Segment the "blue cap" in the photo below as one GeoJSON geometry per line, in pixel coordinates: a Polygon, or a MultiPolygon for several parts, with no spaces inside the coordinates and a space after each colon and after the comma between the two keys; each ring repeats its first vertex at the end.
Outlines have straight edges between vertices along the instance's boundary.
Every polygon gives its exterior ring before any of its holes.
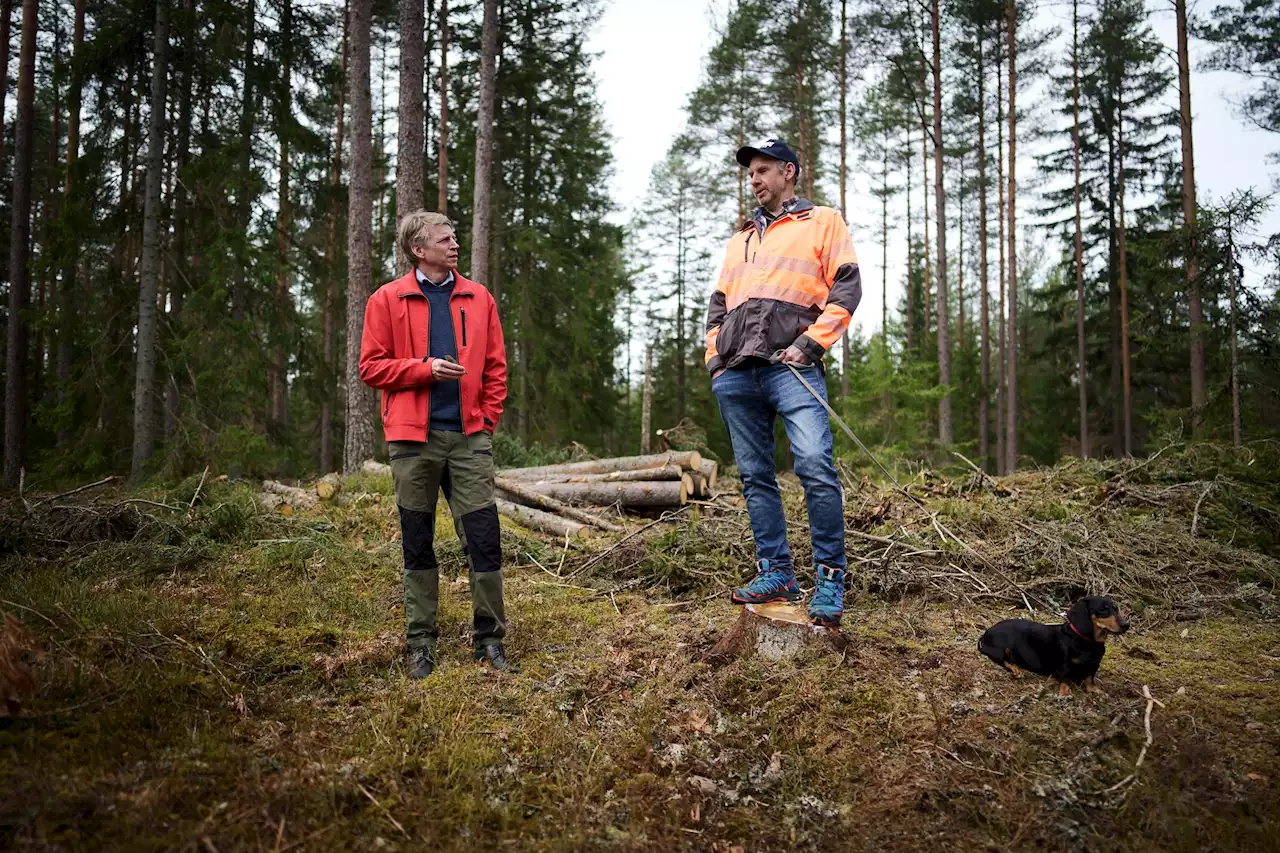
{"type": "Polygon", "coordinates": [[[736,154],[736,160],[742,167],[749,167],[752,158],[756,156],[763,156],[795,165],[797,176],[800,171],[800,164],[797,156],[784,140],[776,139],[767,139],[754,146],[745,146],[739,149],[736,154]]]}

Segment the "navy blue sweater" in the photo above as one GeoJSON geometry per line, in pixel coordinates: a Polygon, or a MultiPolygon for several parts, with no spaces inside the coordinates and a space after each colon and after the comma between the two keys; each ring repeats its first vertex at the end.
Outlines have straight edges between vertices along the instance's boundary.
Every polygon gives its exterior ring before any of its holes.
{"type": "MultiPolygon", "coordinates": [[[[449,302],[455,286],[455,275],[451,271],[443,283],[437,284],[428,279],[422,271],[418,269],[417,276],[420,287],[430,304],[430,316],[429,357],[436,358],[451,356],[456,360],[458,354],[449,302]]],[[[429,429],[462,431],[460,396],[460,386],[457,380],[437,381],[431,385],[429,429]]]]}

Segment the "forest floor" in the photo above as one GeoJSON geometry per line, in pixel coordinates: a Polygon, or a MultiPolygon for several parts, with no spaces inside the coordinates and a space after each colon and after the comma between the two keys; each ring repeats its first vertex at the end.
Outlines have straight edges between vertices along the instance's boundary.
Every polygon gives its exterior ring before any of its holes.
{"type": "MultiPolygon", "coordinates": [[[[918,476],[908,488],[925,506],[863,480],[846,484],[851,576],[843,654],[815,645],[778,664],[752,656],[713,664],[705,654],[737,617],[726,590],[750,570],[751,538],[740,508],[694,506],[624,542],[611,535],[567,547],[505,525],[510,653],[524,673],[501,676],[471,664],[464,560],[442,512],[442,667],[426,682],[404,676],[398,526],[388,478],[351,477],[340,499],[287,517],[260,509],[254,487],[192,479],[172,488],[130,493],[105,487],[44,503],[9,501],[0,533],[0,609],[21,618],[38,643],[38,693],[0,728],[0,849],[24,851],[561,850],[1088,850],[1280,850],[1280,447],[1268,443],[1236,452],[1212,446],[1175,447],[1147,462],[1078,462],[1004,478],[918,476]],[[1111,642],[1099,679],[1105,693],[1060,698],[1036,680],[1016,680],[978,655],[977,638],[989,623],[1028,612],[1048,622],[1084,592],[1111,594],[1133,618],[1130,633],[1111,642]]],[[[786,483],[798,563],[808,565],[800,489],[786,483]]]]}

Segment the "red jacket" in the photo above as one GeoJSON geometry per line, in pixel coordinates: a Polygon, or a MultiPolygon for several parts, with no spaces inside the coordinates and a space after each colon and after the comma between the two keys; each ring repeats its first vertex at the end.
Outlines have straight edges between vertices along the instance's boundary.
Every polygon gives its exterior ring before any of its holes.
{"type": "MultiPolygon", "coordinates": [[[[386,441],[426,441],[429,419],[429,401],[433,359],[428,358],[430,306],[413,272],[382,286],[367,300],[359,363],[361,381],[382,391],[381,408],[386,441]]],[[[455,273],[456,280],[450,303],[459,361],[467,370],[459,382],[464,433],[493,432],[500,419],[506,394],[506,360],[504,342],[495,302],[486,288],[455,273]]]]}

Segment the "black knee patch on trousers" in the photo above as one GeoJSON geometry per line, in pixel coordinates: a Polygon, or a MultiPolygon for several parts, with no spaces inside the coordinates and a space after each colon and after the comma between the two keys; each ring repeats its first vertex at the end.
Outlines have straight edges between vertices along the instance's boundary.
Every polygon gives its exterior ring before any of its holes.
{"type": "Polygon", "coordinates": [[[473,571],[479,573],[501,570],[501,549],[499,519],[496,506],[492,505],[464,515],[461,520],[466,537],[473,571]]]}
{"type": "Polygon", "coordinates": [[[433,546],[435,517],[433,513],[409,509],[398,505],[400,520],[405,571],[411,571],[436,569],[438,565],[433,546]]]}

